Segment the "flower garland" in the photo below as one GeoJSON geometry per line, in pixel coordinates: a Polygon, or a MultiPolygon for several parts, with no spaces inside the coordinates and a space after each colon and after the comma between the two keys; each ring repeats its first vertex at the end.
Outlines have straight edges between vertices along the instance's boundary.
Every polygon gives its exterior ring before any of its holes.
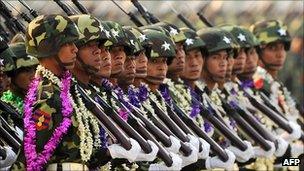
{"type": "MultiPolygon", "coordinates": [[[[71,75],[69,72],[65,72],[61,81],[58,85],[61,89],[60,93],[60,97],[62,105],[62,109],[61,112],[63,116],[63,119],[59,126],[55,129],[53,135],[46,144],[43,149],[41,153],[37,154],[35,141],[36,139],[36,128],[35,123],[32,118],[33,106],[36,100],[36,95],[38,86],[41,80],[41,77],[39,77],[39,69],[37,69],[35,78],[30,84],[28,92],[25,99],[24,110],[24,127],[25,131],[24,144],[25,155],[27,164],[27,170],[42,170],[44,166],[48,161],[62,138],[67,132],[72,123],[71,119],[71,115],[73,110],[70,99],[70,91],[69,93],[70,87],[71,75]]],[[[52,80],[60,80],[56,77],[49,79],[52,80]]],[[[48,78],[44,75],[42,76],[48,78]]]]}
{"type": "Polygon", "coordinates": [[[23,99],[18,96],[17,96],[12,92],[10,90],[6,90],[8,91],[4,92],[1,98],[2,101],[7,103],[14,107],[19,114],[22,115],[23,111],[23,99]]]}
{"type": "MultiPolygon", "coordinates": [[[[85,162],[89,160],[93,150],[93,143],[95,148],[99,148],[101,143],[100,136],[100,131],[98,122],[91,112],[87,110],[81,98],[81,96],[77,89],[75,89],[75,90],[78,106],[75,102],[70,93],[68,97],[75,111],[76,115],[76,119],[78,123],[78,128],[80,135],[80,151],[81,159],[85,162]],[[94,137],[94,144],[93,141],[92,134],[90,130],[90,128],[89,121],[93,129],[94,137]]],[[[43,67],[44,66],[38,65],[36,73],[40,73],[45,77],[49,79],[53,84],[60,85],[60,82],[58,78],[51,72],[43,67]]]]}

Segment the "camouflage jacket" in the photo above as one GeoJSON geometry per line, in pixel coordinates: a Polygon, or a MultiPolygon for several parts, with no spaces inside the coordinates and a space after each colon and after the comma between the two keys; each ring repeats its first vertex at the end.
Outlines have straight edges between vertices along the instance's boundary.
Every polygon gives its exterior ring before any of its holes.
{"type": "MultiPolygon", "coordinates": [[[[36,124],[36,149],[38,154],[43,150],[44,146],[48,141],[53,134],[54,130],[58,127],[61,122],[63,118],[61,112],[60,92],[60,88],[56,85],[52,84],[47,78],[42,78],[42,80],[39,84],[37,98],[37,100],[34,106],[32,117],[36,124]]],[[[80,151],[80,140],[78,127],[78,123],[76,120],[76,115],[74,110],[72,116],[72,124],[68,130],[67,134],[63,136],[61,141],[55,150],[47,165],[53,163],[73,162],[78,163],[84,163],[90,168],[99,166],[99,165],[106,157],[105,155],[106,149],[94,149],[90,160],[86,163],[81,160],[80,151]]],[[[22,155],[20,155],[17,163],[13,169],[20,170],[24,170],[25,159],[24,152],[22,149],[22,155]]]]}

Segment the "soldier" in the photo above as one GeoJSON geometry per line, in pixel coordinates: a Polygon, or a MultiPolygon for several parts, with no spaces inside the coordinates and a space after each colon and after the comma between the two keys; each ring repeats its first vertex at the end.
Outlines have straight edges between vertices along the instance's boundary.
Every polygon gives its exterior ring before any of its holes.
{"type": "MultiPolygon", "coordinates": [[[[10,82],[10,78],[6,75],[4,71],[6,71],[10,70],[14,68],[14,62],[11,57],[15,55],[12,52],[8,47],[7,43],[1,38],[0,45],[0,57],[1,55],[0,62],[0,93],[2,96],[2,92],[8,89],[9,87],[10,82]]],[[[12,140],[10,139],[4,139],[5,134],[1,131],[2,132],[0,138],[0,170],[9,170],[12,164],[16,161],[17,155],[16,155],[19,149],[19,147],[16,148],[18,149],[11,148],[13,147],[12,140]]],[[[0,101],[1,106],[0,113],[1,120],[0,123],[0,128],[1,130],[5,129],[4,125],[5,125],[4,121],[8,121],[8,117],[12,114],[3,107],[4,102],[0,101]]],[[[12,129],[12,132],[6,132],[10,134],[11,133],[16,131],[12,129]]],[[[14,108],[10,110],[14,111],[14,108]]],[[[18,113],[17,116],[19,116],[18,113]]],[[[9,126],[9,124],[6,125],[9,126]]]]}
{"type": "Polygon", "coordinates": [[[24,109],[24,127],[25,131],[24,138],[24,152],[19,156],[20,165],[15,167],[16,170],[23,168],[30,170],[42,170],[46,169],[53,170],[61,169],[65,170],[69,168],[72,169],[87,169],[87,164],[80,158],[79,143],[79,138],[76,133],[79,126],[71,123],[75,116],[75,112],[72,105],[73,101],[69,92],[71,76],[68,70],[73,68],[78,50],[74,43],[79,38],[79,32],[77,27],[69,18],[59,15],[45,15],[39,16],[29,23],[26,34],[26,50],[27,54],[37,57],[39,61],[39,64],[36,71],[35,78],[31,83],[25,100],[24,109]]]}

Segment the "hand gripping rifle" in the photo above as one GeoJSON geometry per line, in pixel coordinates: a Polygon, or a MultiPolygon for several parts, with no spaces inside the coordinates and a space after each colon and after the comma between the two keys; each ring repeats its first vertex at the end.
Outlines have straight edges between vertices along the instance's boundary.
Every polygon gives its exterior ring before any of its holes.
{"type": "Polygon", "coordinates": [[[147,9],[143,7],[138,0],[131,0],[132,4],[136,7],[139,12],[148,24],[154,24],[160,22],[160,20],[151,13],[146,10],[147,9]]]}
{"type": "Polygon", "coordinates": [[[171,157],[163,147],[159,144],[159,140],[164,146],[169,147],[173,144],[172,143],[167,135],[165,134],[150,121],[149,121],[139,109],[132,105],[133,111],[132,109],[132,113],[124,104],[120,102],[116,96],[112,94],[112,97],[119,106],[121,108],[122,108],[128,112],[128,121],[134,128],[135,129],[142,134],[144,138],[153,141],[159,148],[158,156],[163,160],[168,167],[172,166],[172,162],[173,162],[171,157]]]}
{"type": "Polygon", "coordinates": [[[5,142],[11,146],[14,152],[17,153],[20,149],[22,141],[17,135],[16,137],[15,131],[6,121],[1,115],[0,118],[0,130],[1,138],[3,138],[5,142]]]}
{"type": "Polygon", "coordinates": [[[0,15],[4,17],[3,18],[7,21],[5,23],[8,28],[13,32],[11,33],[17,34],[19,32],[25,33],[25,29],[21,22],[17,20],[17,19],[12,16],[11,12],[6,6],[3,2],[4,1],[0,0],[0,15]]]}
{"type": "Polygon", "coordinates": [[[122,130],[117,127],[113,123],[112,119],[107,116],[99,104],[94,101],[91,97],[87,95],[84,89],[77,84],[73,88],[78,90],[80,94],[87,109],[93,113],[99,121],[103,124],[105,129],[109,130],[109,131],[121,144],[126,150],[130,150],[132,146],[129,140],[129,139],[122,130]]]}
{"type": "Polygon", "coordinates": [[[228,156],[224,150],[198,126],[196,122],[192,119],[179,108],[175,102],[172,102],[174,111],[175,111],[178,117],[188,126],[189,126],[192,131],[198,136],[202,138],[209,143],[212,150],[221,160],[225,162],[226,161],[228,160],[228,156]]]}
{"type": "Polygon", "coordinates": [[[27,3],[22,0],[18,0],[30,13],[34,18],[38,17],[38,15],[37,11],[33,10],[35,9],[30,8],[30,6],[26,4],[27,3]]]}
{"type": "Polygon", "coordinates": [[[102,108],[106,111],[105,113],[115,121],[130,137],[134,138],[138,142],[145,153],[149,153],[152,151],[151,147],[147,141],[136,131],[126,122],[122,119],[116,111],[104,100],[99,96],[98,95],[93,98],[96,98],[96,102],[101,105],[102,108]]]}

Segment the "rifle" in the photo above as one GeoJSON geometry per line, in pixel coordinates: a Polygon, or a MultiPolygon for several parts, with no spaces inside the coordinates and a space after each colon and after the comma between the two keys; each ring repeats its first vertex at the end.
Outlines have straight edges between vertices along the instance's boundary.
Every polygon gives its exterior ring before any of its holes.
{"type": "Polygon", "coordinates": [[[18,152],[21,146],[22,140],[21,140],[16,136],[14,136],[10,133],[15,133],[15,131],[11,129],[11,128],[2,116],[0,116],[0,130],[1,138],[3,138],[5,142],[9,144],[12,148],[15,153],[19,153],[18,152]]]}
{"type": "Polygon", "coordinates": [[[69,16],[74,15],[74,14],[67,5],[62,2],[59,0],[52,0],[57,3],[65,13],[69,16]]]}
{"type": "Polygon", "coordinates": [[[11,3],[8,2],[10,1],[6,1],[6,3],[10,5],[24,20],[29,23],[30,23],[32,19],[25,13],[23,12],[21,12],[14,7],[11,3]]]}
{"type": "Polygon", "coordinates": [[[81,4],[80,3],[78,0],[71,0],[79,10],[82,14],[89,14],[88,10],[81,4]]]}
{"type": "Polygon", "coordinates": [[[212,108],[209,98],[199,87],[196,87],[196,90],[199,91],[199,94],[202,94],[202,102],[200,102],[196,99],[193,97],[192,99],[195,103],[200,105],[200,107],[202,110],[201,115],[206,119],[213,124],[215,128],[216,128],[226,137],[230,140],[233,145],[237,147],[241,150],[244,151],[247,149],[247,145],[234,133],[222,122],[215,116],[215,109],[212,108]]]}
{"type": "Polygon", "coordinates": [[[131,12],[128,13],[120,6],[113,0],[110,0],[122,11],[124,11],[122,12],[129,16],[131,21],[138,27],[144,26],[138,18],[131,12]]]}
{"type": "Polygon", "coordinates": [[[151,13],[146,10],[147,9],[143,7],[138,1],[139,0],[131,0],[132,4],[137,8],[139,12],[148,24],[154,24],[160,22],[160,20],[151,13]]]}
{"type": "Polygon", "coordinates": [[[38,15],[37,11],[33,10],[35,9],[30,8],[30,6],[26,4],[23,0],[18,0],[30,13],[34,18],[38,17],[38,15]]]}
{"type": "Polygon", "coordinates": [[[129,115],[128,121],[132,122],[130,124],[143,135],[143,137],[152,141],[159,147],[159,151],[158,153],[159,157],[163,159],[163,160],[167,166],[172,166],[172,159],[165,149],[159,144],[159,140],[160,141],[167,147],[171,147],[172,143],[168,137],[167,136],[167,135],[162,132],[145,117],[143,115],[141,111],[134,106],[132,104],[133,109],[132,112],[122,103],[117,99],[115,95],[112,94],[112,98],[116,101],[119,106],[127,111],[129,115]],[[140,121],[144,122],[145,127],[138,123],[138,118],[140,118],[140,121]],[[157,140],[151,135],[152,133],[157,139],[157,140]],[[147,128],[150,132],[149,132],[145,129],[147,128]]]}
{"type": "Polygon", "coordinates": [[[0,36],[3,38],[5,42],[9,42],[10,41],[9,36],[9,35],[0,23],[0,36]]]}
{"type": "Polygon", "coordinates": [[[228,157],[225,151],[211,138],[197,125],[193,119],[192,119],[179,108],[175,102],[171,103],[173,104],[174,111],[176,112],[182,121],[190,127],[195,134],[207,141],[209,143],[212,150],[223,162],[224,160],[224,162],[228,160],[228,157]]]}
{"type": "Polygon", "coordinates": [[[122,127],[127,134],[131,137],[135,139],[140,145],[145,153],[149,153],[152,151],[151,147],[145,139],[137,132],[126,122],[123,120],[115,110],[113,110],[111,106],[99,96],[95,96],[96,99],[98,104],[100,104],[103,109],[105,109],[106,113],[121,127],[122,127]]]}
{"type": "Polygon", "coordinates": [[[196,28],[191,24],[189,20],[184,17],[183,14],[177,12],[172,6],[173,5],[170,5],[171,9],[183,23],[189,28],[195,31],[196,31],[196,28]]]}
{"type": "Polygon", "coordinates": [[[104,126],[103,128],[107,129],[121,144],[126,150],[130,150],[132,146],[129,140],[129,139],[122,130],[117,127],[112,123],[114,123],[111,118],[110,118],[105,114],[103,110],[98,103],[95,102],[91,97],[87,95],[84,89],[78,85],[75,85],[75,87],[71,87],[78,90],[82,98],[87,109],[93,113],[97,118],[104,126]]]}
{"type": "Polygon", "coordinates": [[[25,29],[21,23],[17,19],[12,16],[11,12],[2,1],[3,0],[0,0],[0,16],[1,14],[6,21],[5,23],[8,28],[9,28],[12,33],[17,34],[19,32],[25,33],[25,29]]]}

